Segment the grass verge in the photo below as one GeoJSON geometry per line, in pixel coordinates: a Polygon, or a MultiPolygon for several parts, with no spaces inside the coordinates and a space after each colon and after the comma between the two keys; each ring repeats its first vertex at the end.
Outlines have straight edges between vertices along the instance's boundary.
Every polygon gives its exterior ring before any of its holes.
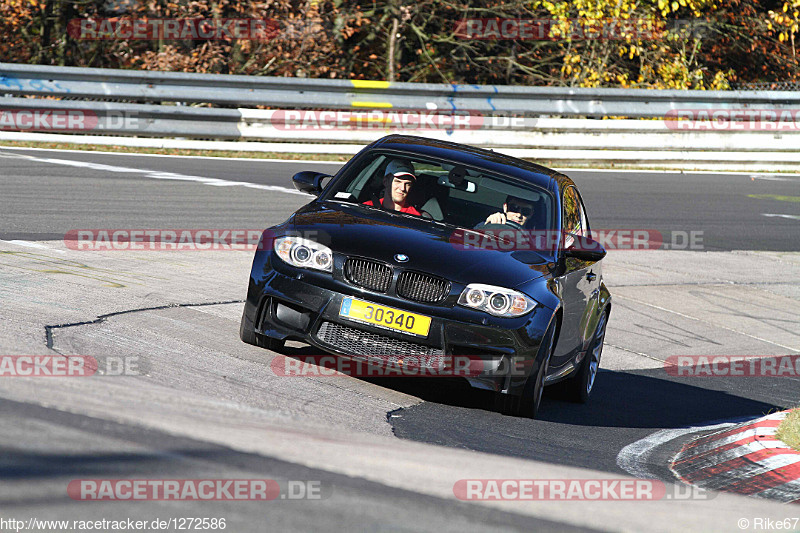
{"type": "Polygon", "coordinates": [[[796,450],[800,451],[800,408],[790,411],[784,421],[779,426],[775,436],[796,450]]]}

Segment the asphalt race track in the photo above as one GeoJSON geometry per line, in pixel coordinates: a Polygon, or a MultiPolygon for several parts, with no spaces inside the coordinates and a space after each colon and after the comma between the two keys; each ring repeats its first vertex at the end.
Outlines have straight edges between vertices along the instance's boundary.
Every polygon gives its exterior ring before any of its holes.
{"type": "Polygon", "coordinates": [[[119,519],[226,518],[229,531],[300,531],[324,529],[462,531],[553,530],[738,531],[737,518],[792,518],[798,511],[774,502],[728,494],[682,501],[459,501],[453,494],[454,483],[464,479],[623,479],[630,475],[676,482],[666,465],[683,444],[706,430],[800,404],[800,377],[676,376],[668,372],[666,360],[677,355],[792,355],[800,352],[800,177],[791,175],[589,171],[567,171],[580,187],[594,229],[640,229],[659,235],[670,250],[610,250],[603,273],[614,299],[600,375],[590,404],[580,407],[546,392],[540,420],[517,419],[493,413],[488,395],[448,380],[278,376],[270,365],[286,355],[314,353],[299,343],[290,343],[282,355],[243,344],[237,334],[252,251],[79,251],[63,241],[69,230],[109,228],[260,229],[280,222],[310,198],[292,189],[291,174],[307,168],[334,173],[338,163],[208,159],[0,149],[0,355],[84,355],[101,362],[97,375],[83,378],[0,377],[1,517],[82,520],[119,519]],[[66,490],[71,480],[120,479],[269,479],[278,482],[282,496],[273,501],[74,501],[66,490]],[[320,487],[320,497],[292,500],[287,487],[304,483],[320,487]],[[690,250],[679,237],[690,234],[700,237],[690,250]],[[114,372],[119,362],[130,371],[114,372]]]}
{"type": "MultiPolygon", "coordinates": [[[[22,150],[6,150],[3,157],[22,156],[112,167],[94,172],[88,167],[38,163],[36,177],[14,168],[23,163],[4,160],[4,195],[1,199],[5,223],[0,230],[0,239],[12,239],[28,234],[60,239],[64,227],[98,227],[100,221],[111,227],[126,227],[144,222],[152,224],[182,224],[187,227],[227,227],[231,224],[255,223],[283,220],[285,196],[272,196],[269,210],[250,208],[257,204],[263,206],[263,198],[247,195],[252,203],[228,203],[223,207],[216,202],[229,200],[205,190],[185,199],[163,175],[168,173],[250,183],[292,189],[290,178],[299,169],[313,169],[322,172],[335,172],[341,165],[337,163],[306,163],[271,161],[200,159],[22,150]],[[146,196],[137,196],[141,175],[124,171],[132,169],[148,169],[151,178],[164,185],[163,190],[152,183],[146,196]],[[47,216],[31,220],[28,209],[32,202],[48,204],[47,216]],[[94,187],[103,178],[114,181],[115,187],[94,187]],[[70,183],[68,192],[53,185],[70,183]],[[12,194],[20,184],[24,187],[19,193],[23,198],[12,194]],[[75,183],[73,177],[87,178],[84,183],[75,183]]],[[[736,174],[647,172],[585,171],[569,172],[579,183],[594,228],[651,229],[661,231],[704,231],[705,250],[757,250],[796,251],[800,246],[800,233],[796,232],[800,207],[797,197],[800,176],[741,173],[736,174]]],[[[291,205],[302,205],[297,197],[291,205]]]]}

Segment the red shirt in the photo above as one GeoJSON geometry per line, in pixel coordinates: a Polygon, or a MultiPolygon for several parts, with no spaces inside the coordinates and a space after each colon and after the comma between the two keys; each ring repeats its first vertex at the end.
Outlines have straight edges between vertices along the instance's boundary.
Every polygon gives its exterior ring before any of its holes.
{"type": "MultiPolygon", "coordinates": [[[[410,205],[406,205],[408,206],[403,207],[399,210],[400,212],[414,215],[421,216],[421,213],[414,207],[410,205]]],[[[368,205],[372,206],[374,205],[372,200],[371,200],[364,203],[364,205],[368,205]]],[[[384,200],[382,197],[379,201],[382,207],[383,206],[384,200]]]]}

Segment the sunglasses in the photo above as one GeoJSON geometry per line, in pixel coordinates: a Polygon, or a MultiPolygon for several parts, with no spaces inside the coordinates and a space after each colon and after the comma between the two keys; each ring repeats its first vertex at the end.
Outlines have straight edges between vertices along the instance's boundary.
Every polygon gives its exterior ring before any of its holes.
{"type": "Polygon", "coordinates": [[[508,211],[512,212],[519,213],[524,216],[528,217],[532,215],[534,211],[533,207],[529,205],[525,205],[512,202],[507,204],[508,211]]]}

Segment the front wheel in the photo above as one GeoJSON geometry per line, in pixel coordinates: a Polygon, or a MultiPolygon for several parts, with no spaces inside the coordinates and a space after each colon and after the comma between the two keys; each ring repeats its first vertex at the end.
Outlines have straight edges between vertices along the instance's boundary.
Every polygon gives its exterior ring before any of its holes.
{"type": "Polygon", "coordinates": [[[499,393],[496,397],[496,407],[505,414],[529,418],[535,418],[539,412],[544,388],[544,382],[549,365],[550,359],[554,351],[556,343],[556,324],[555,319],[547,332],[540,349],[541,359],[537,373],[528,377],[522,395],[518,397],[499,393]]]}
{"type": "Polygon", "coordinates": [[[606,328],[608,317],[608,312],[604,311],[601,316],[595,331],[592,342],[576,375],[565,381],[563,386],[566,398],[571,401],[579,403],[586,403],[590,396],[594,386],[599,368],[603,347],[606,328]]]}
{"type": "Polygon", "coordinates": [[[240,337],[243,342],[273,351],[281,351],[284,347],[285,341],[276,339],[255,333],[255,331],[247,327],[244,323],[244,318],[243,320],[243,324],[240,329],[240,337]]]}

